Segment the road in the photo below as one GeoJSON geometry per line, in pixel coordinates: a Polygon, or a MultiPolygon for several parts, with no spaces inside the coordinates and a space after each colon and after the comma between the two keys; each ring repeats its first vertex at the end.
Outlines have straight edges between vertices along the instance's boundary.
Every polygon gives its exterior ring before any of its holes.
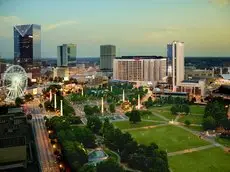
{"type": "Polygon", "coordinates": [[[58,165],[55,161],[56,161],[56,159],[53,153],[53,149],[51,144],[49,141],[48,134],[45,126],[44,115],[42,114],[41,113],[40,109],[36,103],[31,103],[27,105],[28,112],[29,111],[32,115],[32,128],[34,133],[35,141],[37,149],[40,167],[42,172],[58,172],[60,171],[58,165]]]}

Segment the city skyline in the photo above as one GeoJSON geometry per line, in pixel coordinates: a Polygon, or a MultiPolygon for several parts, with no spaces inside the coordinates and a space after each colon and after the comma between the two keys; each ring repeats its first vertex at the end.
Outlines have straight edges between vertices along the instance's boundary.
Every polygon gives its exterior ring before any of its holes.
{"type": "Polygon", "coordinates": [[[13,26],[20,24],[41,24],[42,57],[56,57],[56,46],[65,43],[70,43],[77,44],[78,50],[78,57],[91,56],[96,57],[100,57],[100,45],[105,44],[112,44],[117,46],[117,56],[130,55],[159,55],[166,56],[167,52],[167,43],[177,40],[185,42],[185,56],[230,56],[230,39],[230,23],[229,19],[230,11],[230,7],[229,0],[204,0],[201,2],[197,0],[175,0],[173,3],[168,0],[151,0],[144,2],[137,0],[133,0],[131,6],[129,0],[124,0],[110,1],[98,0],[95,2],[90,0],[86,1],[81,0],[75,1],[63,1],[47,2],[43,0],[39,1],[33,1],[23,0],[23,4],[20,0],[6,1],[0,0],[0,55],[5,58],[13,57],[13,26]]]}

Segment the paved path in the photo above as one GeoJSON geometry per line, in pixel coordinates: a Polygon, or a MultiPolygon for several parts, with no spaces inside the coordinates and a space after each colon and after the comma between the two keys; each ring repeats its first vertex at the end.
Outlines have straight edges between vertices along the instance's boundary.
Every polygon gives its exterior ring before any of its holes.
{"type": "Polygon", "coordinates": [[[147,129],[159,127],[163,126],[167,126],[169,124],[167,123],[163,124],[160,124],[148,126],[135,128],[124,129],[121,131],[130,131],[143,129],[147,129]]]}
{"type": "Polygon", "coordinates": [[[181,151],[173,152],[166,154],[169,156],[181,155],[182,154],[194,152],[203,150],[208,149],[215,147],[215,145],[211,144],[212,145],[208,145],[194,148],[182,150],[181,151]]]}

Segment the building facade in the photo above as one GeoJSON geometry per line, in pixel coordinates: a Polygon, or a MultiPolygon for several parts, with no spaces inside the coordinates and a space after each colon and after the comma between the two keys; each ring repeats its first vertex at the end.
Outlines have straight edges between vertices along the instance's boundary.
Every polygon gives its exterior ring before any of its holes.
{"type": "Polygon", "coordinates": [[[76,66],[76,56],[77,52],[76,49],[76,45],[74,44],[64,44],[62,45],[57,47],[57,65],[58,67],[65,66],[76,66]]]}
{"type": "Polygon", "coordinates": [[[151,82],[154,86],[159,81],[163,80],[163,79],[166,75],[166,58],[154,56],[143,56],[138,57],[134,56],[135,57],[129,56],[122,56],[124,57],[114,59],[113,66],[113,79],[116,80],[120,80],[133,82],[142,81],[151,82]]]}
{"type": "Polygon", "coordinates": [[[185,78],[186,80],[191,79],[203,79],[210,78],[214,77],[214,70],[202,69],[201,69],[185,68],[185,78]]]}
{"type": "Polygon", "coordinates": [[[24,67],[27,65],[31,65],[35,62],[40,60],[41,58],[41,26],[39,25],[33,24],[29,24],[27,25],[18,25],[14,26],[14,58],[15,64],[18,64],[24,67]]]}
{"type": "Polygon", "coordinates": [[[100,48],[100,69],[106,71],[112,71],[113,69],[113,60],[116,56],[116,47],[113,45],[101,45],[100,48]]]}
{"type": "Polygon", "coordinates": [[[167,45],[167,54],[168,56],[167,60],[168,64],[168,76],[171,76],[172,78],[172,82],[173,90],[176,90],[176,88],[184,79],[184,43],[182,42],[177,41],[173,41],[172,43],[167,45]],[[170,67],[171,65],[171,69],[170,71],[170,67]]]}

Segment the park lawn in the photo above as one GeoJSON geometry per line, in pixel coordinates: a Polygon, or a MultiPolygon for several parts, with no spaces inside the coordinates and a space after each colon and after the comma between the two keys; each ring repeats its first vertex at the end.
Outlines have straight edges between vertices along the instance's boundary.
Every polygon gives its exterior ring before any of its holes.
{"type": "Polygon", "coordinates": [[[167,126],[160,126],[155,128],[147,129],[142,129],[129,131],[129,132],[134,138],[138,143],[148,145],[153,142],[154,142],[159,145],[160,149],[165,150],[167,150],[167,152],[173,152],[191,148],[193,148],[201,146],[208,145],[209,143],[201,139],[197,136],[181,128],[175,126],[169,125],[167,126]]]}
{"type": "Polygon", "coordinates": [[[217,142],[225,146],[230,147],[230,139],[223,138],[217,137],[216,140],[217,142]]]}
{"type": "Polygon", "coordinates": [[[203,127],[201,126],[193,126],[189,125],[191,126],[184,126],[192,130],[197,131],[204,131],[203,127]]]}
{"type": "Polygon", "coordinates": [[[172,106],[173,105],[166,104],[168,105],[164,105],[160,107],[152,107],[148,110],[154,110],[152,111],[157,110],[161,110],[170,111],[170,110],[172,106]]]}
{"type": "Polygon", "coordinates": [[[118,122],[113,122],[113,125],[118,128],[122,130],[125,129],[138,128],[148,126],[153,126],[159,124],[159,122],[147,121],[142,121],[135,124],[134,124],[129,121],[116,121],[118,122]]]}
{"type": "Polygon", "coordinates": [[[202,114],[203,115],[205,110],[205,106],[195,105],[190,105],[190,110],[191,114],[202,114]]]}
{"type": "Polygon", "coordinates": [[[169,157],[169,165],[173,172],[223,172],[229,172],[230,170],[230,164],[229,166],[230,158],[230,154],[223,151],[222,149],[218,148],[210,148],[210,149],[189,153],[169,157]]]}
{"type": "Polygon", "coordinates": [[[187,120],[188,120],[192,123],[190,124],[202,124],[203,120],[203,115],[194,115],[190,114],[188,115],[184,115],[179,118],[178,121],[183,123],[187,120]]]}
{"type": "Polygon", "coordinates": [[[141,119],[146,120],[151,120],[158,121],[162,121],[164,120],[158,117],[153,114],[152,115],[148,115],[144,114],[146,115],[141,115],[141,119]]]}
{"type": "Polygon", "coordinates": [[[152,111],[152,112],[163,116],[169,120],[170,120],[170,121],[175,119],[177,117],[174,115],[172,115],[170,111],[158,110],[154,111],[152,111]]]}

